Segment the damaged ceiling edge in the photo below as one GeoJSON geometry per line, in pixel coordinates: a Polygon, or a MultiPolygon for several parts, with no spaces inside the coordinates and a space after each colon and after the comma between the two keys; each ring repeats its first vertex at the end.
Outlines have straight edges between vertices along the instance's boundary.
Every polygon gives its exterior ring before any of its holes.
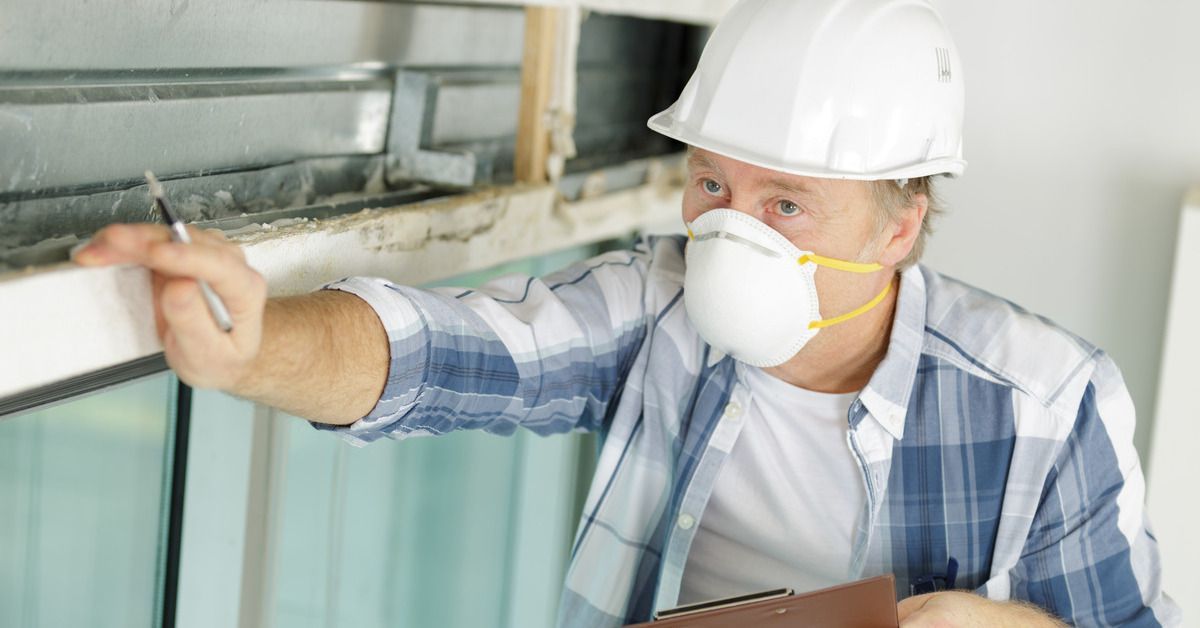
{"type": "MultiPolygon", "coordinates": [[[[390,208],[374,209],[326,220],[305,222],[236,237],[252,266],[264,275],[273,296],[300,294],[342,277],[356,275],[376,276],[407,284],[422,284],[524,258],[621,236],[654,225],[678,223],[681,194],[676,170],[658,168],[642,186],[567,202],[553,186],[510,186],[390,208]]],[[[67,263],[0,276],[0,302],[51,304],[55,307],[0,307],[0,346],[25,359],[0,363],[0,398],[161,352],[154,328],[148,272],[136,267],[81,268],[67,263]]]]}
{"type": "Polygon", "coordinates": [[[653,184],[603,197],[567,203],[558,201],[555,190],[548,187],[526,188],[499,198],[479,198],[456,205],[444,203],[437,209],[409,209],[372,215],[366,213],[335,220],[341,224],[307,232],[304,226],[291,227],[277,234],[256,236],[257,242],[244,244],[248,260],[267,280],[272,296],[299,294],[352,274],[380,277],[405,284],[423,284],[525,258],[622,236],[646,227],[678,220],[681,196],[653,184]],[[447,214],[487,218],[486,224],[455,223],[456,229],[445,229],[447,214]]]}

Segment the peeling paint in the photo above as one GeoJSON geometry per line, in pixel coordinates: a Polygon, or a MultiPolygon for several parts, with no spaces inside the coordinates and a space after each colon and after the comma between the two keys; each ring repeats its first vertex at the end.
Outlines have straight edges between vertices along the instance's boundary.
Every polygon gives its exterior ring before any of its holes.
{"type": "MultiPolygon", "coordinates": [[[[375,157],[325,158],[243,173],[220,174],[166,182],[167,194],[177,212],[188,222],[209,221],[325,203],[331,204],[387,191],[382,182],[383,159],[375,157]]],[[[42,239],[70,235],[82,238],[113,222],[146,222],[156,220],[145,185],[138,185],[125,189],[72,196],[37,198],[0,202],[0,223],[6,226],[0,233],[0,257],[4,257],[7,250],[35,245],[42,239]]],[[[18,175],[34,174],[17,171],[18,175]]]]}
{"type": "Polygon", "coordinates": [[[680,189],[648,185],[572,204],[562,202],[552,187],[509,187],[397,208],[378,208],[323,221],[315,231],[302,224],[237,237],[252,264],[265,275],[274,295],[298,294],[347,275],[379,276],[410,284],[420,284],[572,246],[622,236],[644,226],[678,220],[680,189]]]}
{"type": "MultiPolygon", "coordinates": [[[[319,219],[291,215],[271,221],[252,222],[226,232],[254,259],[262,259],[270,281],[288,294],[310,289],[321,282],[356,273],[377,274],[416,284],[520,258],[623,235],[645,224],[670,224],[678,220],[682,174],[677,165],[666,167],[654,161],[646,171],[646,184],[633,189],[567,202],[555,187],[519,185],[490,188],[459,195],[391,206],[371,207],[354,213],[319,219]]],[[[8,256],[9,267],[52,263],[79,239],[70,234],[8,256]]],[[[128,202],[145,202],[140,211],[150,211],[143,189],[135,188],[112,197],[109,220],[128,202]]],[[[233,197],[227,187],[202,198],[214,204],[233,197]]],[[[367,186],[382,185],[381,167],[369,179],[367,186]]],[[[201,201],[189,197],[193,212],[201,201]]],[[[255,214],[238,213],[252,220],[255,214]]],[[[355,200],[351,194],[342,200],[355,200]]]]}

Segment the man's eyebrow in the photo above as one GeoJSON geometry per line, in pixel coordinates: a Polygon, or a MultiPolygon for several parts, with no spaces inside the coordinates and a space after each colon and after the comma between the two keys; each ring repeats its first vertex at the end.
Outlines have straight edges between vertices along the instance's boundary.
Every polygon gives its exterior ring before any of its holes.
{"type": "Polygon", "coordinates": [[[773,178],[766,181],[766,186],[781,191],[793,194],[814,196],[818,194],[816,190],[800,181],[795,181],[778,178],[773,178]]]}
{"type": "MultiPolygon", "coordinates": [[[[786,193],[798,195],[817,196],[819,192],[814,188],[800,181],[789,180],[777,177],[773,177],[765,182],[765,186],[786,193]]],[[[712,169],[724,177],[723,172],[718,164],[705,155],[697,152],[691,152],[687,158],[689,169],[702,168],[712,169]]]]}
{"type": "Polygon", "coordinates": [[[724,174],[720,167],[713,161],[706,156],[697,152],[692,152],[687,159],[689,169],[695,169],[696,166],[707,168],[715,171],[723,176],[724,174]]]}

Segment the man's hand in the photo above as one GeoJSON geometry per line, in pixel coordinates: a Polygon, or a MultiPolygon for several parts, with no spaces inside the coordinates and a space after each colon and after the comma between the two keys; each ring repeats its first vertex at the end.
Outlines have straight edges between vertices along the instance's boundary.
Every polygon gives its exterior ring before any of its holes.
{"type": "Polygon", "coordinates": [[[189,227],[192,244],[182,244],[171,241],[169,230],[159,224],[110,225],[97,233],[88,244],[75,253],[74,260],[85,267],[129,263],[143,266],[151,270],[156,327],[168,363],[184,381],[196,387],[234,390],[247,373],[259,352],[267,288],[262,276],[248,266],[241,248],[227,241],[219,231],[204,231],[189,227]],[[197,279],[206,281],[226,305],[233,322],[233,331],[227,334],[218,328],[201,295],[197,279]]]}
{"type": "Polygon", "coordinates": [[[112,225],[98,232],[88,245],[75,252],[74,260],[81,265],[139,264],[152,271],[156,327],[169,365],[192,387],[214,388],[282,409],[294,415],[325,423],[347,425],[369,413],[380,396],[388,373],[390,350],[387,334],[373,309],[363,300],[347,292],[321,291],[292,298],[267,300],[267,287],[263,278],[247,264],[243,252],[219,233],[190,229],[193,244],[175,244],[163,225],[112,225]],[[224,302],[234,323],[232,333],[220,331],[199,290],[197,279],[206,281],[224,302]]]}
{"type": "Polygon", "coordinates": [[[1066,625],[1033,606],[1017,602],[996,602],[972,593],[960,591],[944,591],[909,598],[899,602],[898,613],[901,628],[967,628],[982,627],[1059,628],[1066,625]]]}

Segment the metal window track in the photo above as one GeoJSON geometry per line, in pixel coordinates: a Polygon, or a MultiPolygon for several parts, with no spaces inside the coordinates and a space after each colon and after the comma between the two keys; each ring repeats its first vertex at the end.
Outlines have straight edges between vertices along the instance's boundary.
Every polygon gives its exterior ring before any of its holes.
{"type": "Polygon", "coordinates": [[[73,401],[83,396],[99,393],[140,379],[158,374],[169,370],[162,352],[125,363],[95,371],[65,380],[44,385],[21,393],[0,398],[0,420],[36,409],[41,409],[69,401],[73,401]]]}

